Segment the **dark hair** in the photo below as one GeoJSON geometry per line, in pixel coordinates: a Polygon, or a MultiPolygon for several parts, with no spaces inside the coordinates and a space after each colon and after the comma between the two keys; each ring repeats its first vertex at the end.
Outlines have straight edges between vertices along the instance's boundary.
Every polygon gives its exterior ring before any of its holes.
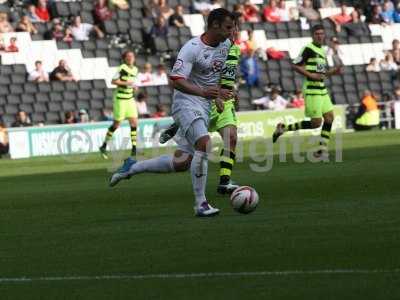
{"type": "Polygon", "coordinates": [[[324,28],[321,24],[317,24],[315,25],[311,28],[311,32],[313,35],[316,31],[320,30],[324,30],[324,28]]]}
{"type": "Polygon", "coordinates": [[[211,27],[213,23],[217,22],[217,24],[221,25],[225,20],[228,17],[234,20],[235,18],[231,12],[226,9],[222,8],[218,8],[211,11],[207,19],[207,25],[209,29],[211,27]]]}
{"type": "Polygon", "coordinates": [[[123,52],[122,57],[124,60],[125,60],[128,53],[132,53],[135,54],[134,51],[130,50],[127,50],[123,52]]]}

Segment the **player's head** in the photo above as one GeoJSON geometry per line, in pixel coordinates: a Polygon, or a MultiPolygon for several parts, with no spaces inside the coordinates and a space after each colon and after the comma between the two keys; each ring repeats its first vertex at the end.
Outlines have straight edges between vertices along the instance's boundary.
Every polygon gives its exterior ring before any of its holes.
{"type": "Polygon", "coordinates": [[[311,31],[313,39],[313,42],[320,45],[324,44],[325,38],[325,33],[324,28],[322,25],[318,24],[312,27],[311,31]]]}
{"type": "Polygon", "coordinates": [[[133,65],[135,62],[135,53],[134,55],[133,51],[128,50],[126,51],[122,54],[122,58],[127,65],[133,65]]]}
{"type": "Polygon", "coordinates": [[[223,8],[219,8],[211,11],[208,17],[207,22],[207,31],[214,34],[218,40],[223,41],[231,37],[235,29],[235,18],[233,14],[229,11],[223,8]]]}

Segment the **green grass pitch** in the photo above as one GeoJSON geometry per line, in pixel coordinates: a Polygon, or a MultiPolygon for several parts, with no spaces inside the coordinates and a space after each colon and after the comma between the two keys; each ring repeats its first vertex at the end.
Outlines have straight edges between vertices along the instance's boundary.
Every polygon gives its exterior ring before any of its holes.
{"type": "Polygon", "coordinates": [[[0,299],[400,299],[400,131],[345,134],[343,140],[343,163],[296,163],[288,156],[287,162],[278,162],[276,157],[271,171],[267,173],[254,173],[249,168],[249,158],[235,166],[234,179],[240,183],[253,186],[260,194],[260,206],[251,215],[239,215],[232,210],[227,197],[217,196],[215,191],[217,179],[218,164],[209,164],[208,197],[212,204],[222,209],[221,215],[211,219],[198,219],[193,216],[193,201],[189,174],[144,174],[123,182],[113,189],[107,187],[109,162],[101,160],[97,155],[88,155],[79,163],[69,162],[60,157],[42,158],[13,161],[0,159],[0,299]]]}

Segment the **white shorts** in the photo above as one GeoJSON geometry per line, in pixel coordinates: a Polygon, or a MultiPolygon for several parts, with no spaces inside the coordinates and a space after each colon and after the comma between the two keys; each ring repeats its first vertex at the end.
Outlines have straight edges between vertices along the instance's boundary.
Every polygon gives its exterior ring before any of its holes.
{"type": "Polygon", "coordinates": [[[191,124],[187,129],[185,134],[182,128],[179,129],[177,134],[175,140],[178,145],[178,149],[193,156],[195,151],[195,147],[194,146],[197,141],[201,138],[208,135],[208,128],[205,122],[202,118],[198,118],[193,120],[191,124]]]}

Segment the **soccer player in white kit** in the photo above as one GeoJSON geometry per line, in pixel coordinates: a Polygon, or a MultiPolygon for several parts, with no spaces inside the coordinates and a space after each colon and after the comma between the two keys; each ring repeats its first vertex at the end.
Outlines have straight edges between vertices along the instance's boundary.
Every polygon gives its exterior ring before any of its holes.
{"type": "Polygon", "coordinates": [[[174,91],[172,113],[174,120],[180,127],[178,134],[178,147],[173,156],[165,155],[144,161],[138,162],[131,158],[127,159],[119,170],[113,174],[110,180],[110,186],[115,186],[120,180],[129,178],[133,175],[146,172],[161,173],[184,171],[190,169],[195,199],[195,214],[200,217],[217,215],[220,210],[211,206],[207,201],[205,193],[208,169],[208,153],[210,148],[210,138],[208,132],[208,125],[212,99],[230,100],[233,96],[232,91],[220,88],[219,83],[222,68],[225,62],[231,43],[229,38],[235,28],[234,15],[226,9],[220,8],[210,12],[207,21],[207,31],[202,35],[189,40],[181,49],[170,76],[174,91]]]}

